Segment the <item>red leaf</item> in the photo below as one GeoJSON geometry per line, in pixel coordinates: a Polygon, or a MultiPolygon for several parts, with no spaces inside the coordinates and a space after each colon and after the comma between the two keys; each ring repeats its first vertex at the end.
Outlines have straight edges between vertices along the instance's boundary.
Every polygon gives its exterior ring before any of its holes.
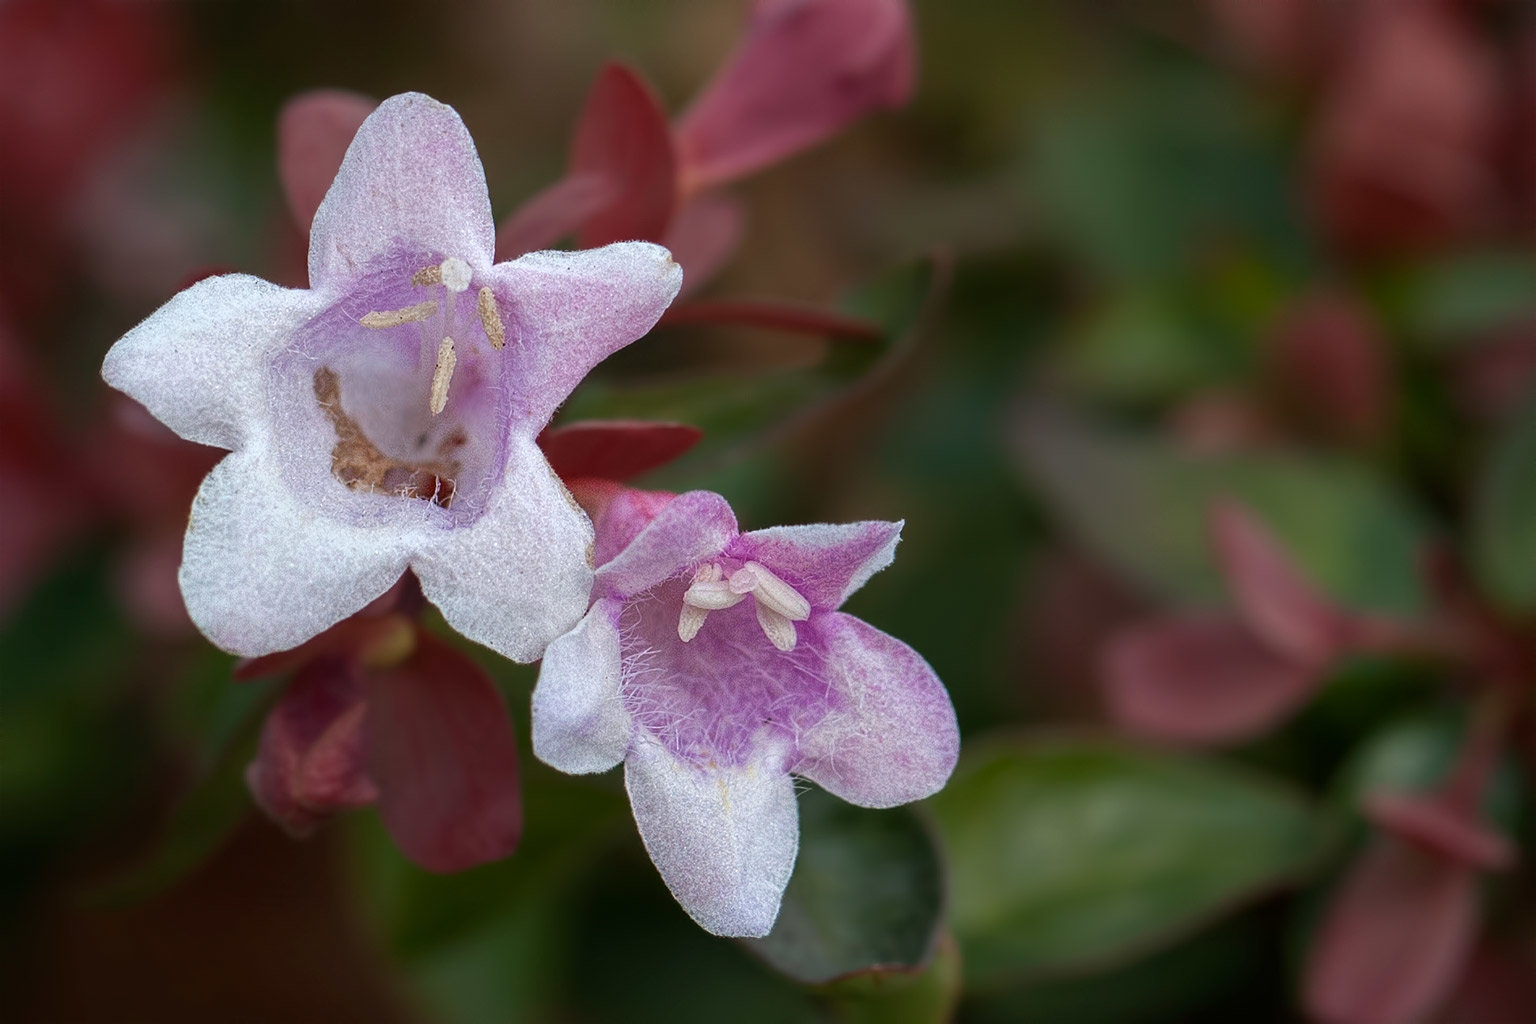
{"type": "Polygon", "coordinates": [[[434,873],[458,871],[510,855],[521,837],[522,813],[516,746],[506,704],[492,682],[473,660],[423,630],[413,656],[396,667],[378,670],[369,675],[367,734],[367,769],[378,787],[380,815],[393,839],[409,859],[434,873]]]}
{"type": "Polygon", "coordinates": [[[315,213],[334,179],[347,149],[362,122],[377,105],[377,101],[357,93],[340,90],[315,90],[297,95],[286,103],[279,115],[277,127],[278,169],[286,199],[295,223],[306,235],[315,213]]]}
{"type": "Polygon", "coordinates": [[[1304,703],[1321,681],[1310,668],[1280,659],[1235,620],[1215,618],[1182,618],[1157,621],[1119,633],[1105,650],[1104,669],[1110,712],[1129,731],[1159,739],[1198,743],[1232,742],[1259,735],[1304,703]]]}
{"type": "Polygon", "coordinates": [[[702,431],[687,424],[620,420],[608,421],[577,421],[545,430],[539,437],[539,443],[555,472],[565,481],[588,476],[620,481],[629,479],[674,460],[690,450],[703,436],[702,431]]]}
{"type": "Polygon", "coordinates": [[[585,249],[625,240],[660,240],[672,217],[677,187],[677,168],[667,116],[648,84],[634,71],[619,63],[610,63],[601,70],[583,109],[571,152],[569,178],[593,177],[609,182],[610,196],[607,202],[583,221],[578,232],[578,246],[585,249]]]}
{"type": "Polygon", "coordinates": [[[1342,293],[1326,292],[1305,297],[1289,310],[1279,324],[1269,344],[1277,378],[1285,389],[1286,404],[1326,437],[1368,445],[1379,440],[1390,426],[1392,395],[1386,345],[1368,310],[1360,302],[1342,293]]]}
{"type": "Polygon", "coordinates": [[[1441,859],[1484,870],[1508,867],[1515,860],[1515,851],[1509,841],[1470,816],[1466,810],[1443,798],[1406,796],[1389,794],[1371,794],[1365,800],[1365,814],[1379,827],[1441,859]]]}
{"type": "Polygon", "coordinates": [[[535,195],[518,208],[499,228],[495,245],[496,258],[500,261],[510,260],[526,253],[550,248],[563,238],[576,232],[581,224],[612,201],[616,185],[602,176],[564,177],[535,195]]]}

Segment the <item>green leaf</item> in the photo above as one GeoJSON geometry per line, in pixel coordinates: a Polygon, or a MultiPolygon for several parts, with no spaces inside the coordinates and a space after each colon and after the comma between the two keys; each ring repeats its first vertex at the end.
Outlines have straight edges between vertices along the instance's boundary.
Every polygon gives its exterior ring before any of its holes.
{"type": "Polygon", "coordinates": [[[1053,514],[1077,540],[1136,585],[1158,597],[1179,602],[1210,603],[1225,595],[1208,539],[1207,518],[1212,501],[1230,497],[1248,504],[1277,535],[1300,567],[1327,593],[1346,606],[1407,615],[1421,608],[1424,600],[1416,568],[1423,529],[1421,517],[1380,477],[1363,464],[1345,458],[1272,452],[1211,455],[1191,454],[1157,438],[1112,432],[1045,409],[1031,409],[1019,421],[1013,438],[1025,472],[1053,514]]]}
{"type": "Polygon", "coordinates": [[[965,954],[967,979],[984,985],[1093,970],[1158,946],[1299,875],[1319,847],[1321,827],[1313,808],[1298,795],[1266,779],[1218,761],[1128,747],[1110,740],[1062,736],[1001,742],[970,752],[949,786],[931,801],[952,862],[952,926],[965,954]]]}
{"type": "Polygon", "coordinates": [[[1536,613],[1536,392],[1532,394],[1519,414],[1496,443],[1474,497],[1471,544],[1474,569],[1490,597],[1507,610],[1519,613],[1536,613]]]}
{"type": "Polygon", "coordinates": [[[835,1020],[844,1024],[942,1024],[953,1019],[955,1006],[961,993],[961,957],[955,940],[948,933],[941,935],[932,960],[926,969],[916,973],[882,971],[861,973],[829,984],[820,991],[835,1020]]]}
{"type": "Polygon", "coordinates": [[[942,914],[943,884],[940,857],[928,830],[911,810],[903,808],[878,811],[855,807],[814,788],[800,798],[801,840],[795,868],[773,931],[764,938],[744,941],[775,968],[803,983],[821,983],[854,973],[878,970],[913,970],[930,957],[942,914]]]}
{"type": "Polygon", "coordinates": [[[1440,262],[1426,264],[1403,285],[1408,326],[1445,346],[1463,343],[1484,332],[1503,326],[1536,306],[1536,260],[1524,253],[1486,253],[1461,254],[1440,262]]]}
{"type": "Polygon", "coordinates": [[[655,419],[689,424],[704,430],[704,440],[667,470],[669,478],[689,479],[705,469],[725,464],[747,447],[793,426],[796,421],[826,411],[862,380],[894,369],[914,351],[928,312],[936,303],[948,272],[939,260],[903,267],[845,296],[839,305],[843,312],[870,320],[881,329],[878,339],[849,339],[830,343],[825,357],[814,366],[772,372],[632,382],[588,380],[562,411],[562,419],[609,418],[655,419]]]}

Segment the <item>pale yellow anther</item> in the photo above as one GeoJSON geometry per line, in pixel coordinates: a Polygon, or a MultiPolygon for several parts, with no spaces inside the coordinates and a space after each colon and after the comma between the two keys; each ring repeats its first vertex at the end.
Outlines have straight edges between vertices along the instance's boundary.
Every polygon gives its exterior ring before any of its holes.
{"type": "Polygon", "coordinates": [[[440,344],[431,384],[430,401],[430,410],[433,415],[441,414],[446,405],[451,380],[457,361],[452,338],[444,336],[440,344]]]}
{"type": "Polygon", "coordinates": [[[759,624],[770,641],[780,652],[788,652],[794,649],[797,643],[797,636],[794,624],[791,620],[759,600],[756,605],[756,613],[759,624]]]}
{"type": "Polygon", "coordinates": [[[760,606],[764,606],[791,621],[803,621],[809,618],[811,607],[808,601],[791,586],[760,563],[749,561],[730,577],[729,585],[731,590],[739,594],[751,593],[760,606]]]}
{"type": "Polygon", "coordinates": [[[450,291],[456,293],[461,293],[467,290],[471,282],[472,272],[468,264],[464,261],[456,257],[449,257],[440,264],[440,278],[443,285],[450,291]]]}
{"type": "Polygon", "coordinates": [[[678,628],[678,633],[680,640],[685,643],[689,642],[698,634],[709,614],[707,610],[692,606],[685,603],[682,608],[679,619],[678,628]]]}
{"type": "Polygon", "coordinates": [[[718,565],[710,563],[698,568],[685,595],[679,619],[678,632],[679,638],[685,643],[690,641],[698,634],[710,611],[731,607],[742,600],[742,596],[731,594],[723,578],[724,574],[718,565]]]}
{"type": "Polygon", "coordinates": [[[432,265],[421,269],[412,274],[410,279],[412,284],[419,287],[435,286],[442,283],[442,273],[440,265],[432,265]]]}
{"type": "Polygon", "coordinates": [[[477,307],[480,320],[487,336],[493,347],[498,350],[503,349],[505,342],[505,327],[500,315],[492,289],[488,286],[482,286],[478,291],[477,307]]]}
{"type": "Polygon", "coordinates": [[[404,308],[395,310],[370,312],[358,319],[361,325],[368,328],[378,329],[395,327],[408,323],[422,322],[437,314],[439,303],[435,300],[427,300],[404,308]]]}

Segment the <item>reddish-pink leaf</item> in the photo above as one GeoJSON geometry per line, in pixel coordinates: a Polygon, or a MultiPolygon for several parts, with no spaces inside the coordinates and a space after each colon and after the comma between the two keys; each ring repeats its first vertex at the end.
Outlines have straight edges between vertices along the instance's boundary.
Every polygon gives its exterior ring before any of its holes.
{"type": "Polygon", "coordinates": [[[1350,620],[1332,606],[1296,569],[1274,536],[1244,505],[1225,500],[1212,507],[1211,526],[1216,551],[1228,585],[1244,619],[1254,634],[1281,656],[1306,665],[1322,666],[1338,655],[1350,629],[1350,620]]]}
{"type": "Polygon", "coordinates": [[[704,436],[698,428],[679,423],[615,420],[592,420],[575,422],[547,429],[539,436],[539,444],[557,474],[565,481],[583,477],[598,477],[618,481],[626,480],[672,461],[690,450],[704,436]]]}
{"type": "Polygon", "coordinates": [[[1365,814],[1380,827],[1442,859],[1485,870],[1508,867],[1515,859],[1514,848],[1507,839],[1482,824],[1454,802],[1436,796],[1420,797],[1391,794],[1370,794],[1365,801],[1365,814]]]}
{"type": "Polygon", "coordinates": [[[663,315],[661,322],[670,325],[702,323],[739,325],[854,340],[873,341],[881,337],[880,327],[870,321],[823,309],[775,300],[697,300],[673,306],[663,315]]]}
{"type": "Polygon", "coordinates": [[[368,674],[367,760],[369,774],[378,786],[380,815],[393,840],[412,861],[432,872],[458,871],[510,855],[521,837],[522,813],[516,745],[506,704],[490,679],[472,659],[423,630],[413,655],[400,665],[368,674]]]}
{"type": "Polygon", "coordinates": [[[1464,966],[1475,932],[1478,913],[1476,872],[1459,863],[1444,861],[1394,837],[1382,836],[1356,861],[1334,894],[1310,952],[1304,980],[1304,1002],[1311,1016],[1323,1024],[1411,1024],[1427,1017],[1447,995],[1464,966]]]}
{"type": "Polygon", "coordinates": [[[606,176],[584,175],[563,178],[535,195],[518,208],[499,228],[495,245],[496,258],[501,261],[511,260],[526,253],[550,248],[563,238],[574,234],[582,223],[612,202],[618,185],[606,176]]]}
{"type": "Polygon", "coordinates": [[[297,95],[286,103],[279,115],[277,127],[278,169],[287,202],[295,223],[306,234],[316,211],[334,179],[347,149],[362,122],[377,105],[377,101],[361,94],[340,90],[315,90],[297,95]]]}
{"type": "Polygon", "coordinates": [[[903,104],[913,91],[915,52],[909,12],[903,0],[761,0],[754,7],[745,35],[722,69],[679,121],[676,138],[687,193],[735,179],[822,141],[866,113],[903,104]]]}
{"type": "Polygon", "coordinates": [[[1121,632],[1112,639],[1105,652],[1104,666],[1107,702],[1114,719],[1125,729],[1148,737],[1190,743],[1236,742],[1265,732],[1305,702],[1321,681],[1312,669],[1283,659],[1261,644],[1240,623],[1226,618],[1191,617],[1160,620],[1121,632]]]}
{"type": "Polygon", "coordinates": [[[661,240],[672,217],[677,188],[677,167],[667,115],[648,84],[633,70],[616,62],[602,68],[583,109],[571,151],[569,178],[594,177],[610,182],[610,199],[585,219],[578,230],[578,246],[587,249],[623,240],[661,240]]]}
{"type": "Polygon", "coordinates": [[[690,198],[677,209],[662,241],[671,252],[674,260],[685,270],[680,298],[697,291],[715,276],[737,249],[744,230],[745,216],[742,206],[737,200],[718,192],[707,192],[690,198]]]}
{"type": "Polygon", "coordinates": [[[1271,358],[1288,406],[1325,437],[1369,445],[1379,440],[1390,426],[1392,395],[1386,345],[1366,306],[1350,296],[1337,292],[1323,292],[1306,297],[1294,305],[1279,322],[1271,340],[1271,358]]]}

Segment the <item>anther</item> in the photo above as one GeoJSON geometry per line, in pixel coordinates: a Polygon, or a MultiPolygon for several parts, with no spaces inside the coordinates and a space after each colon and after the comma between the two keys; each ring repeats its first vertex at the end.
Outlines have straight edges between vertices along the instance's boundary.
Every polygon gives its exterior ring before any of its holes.
{"type": "Polygon", "coordinates": [[[424,321],[437,314],[439,303],[435,300],[428,300],[411,306],[396,310],[368,312],[358,320],[362,326],[375,329],[390,328],[404,324],[424,321]]]}
{"type": "Polygon", "coordinates": [[[412,274],[410,280],[413,285],[420,287],[434,286],[442,283],[442,273],[440,265],[432,265],[421,269],[412,274]]]}
{"type": "Polygon", "coordinates": [[[811,609],[809,602],[791,586],[760,563],[749,561],[730,577],[729,590],[739,594],[751,593],[760,606],[768,608],[789,621],[803,621],[809,618],[811,609]]]}
{"type": "Polygon", "coordinates": [[[442,412],[447,402],[449,386],[457,361],[452,338],[444,336],[440,344],[431,384],[430,401],[430,411],[435,416],[442,412]]]}
{"type": "Polygon", "coordinates": [[[690,586],[685,593],[678,626],[678,637],[685,643],[691,641],[698,633],[710,611],[729,608],[743,600],[745,596],[732,593],[719,566],[710,562],[696,570],[690,586]]]}
{"type": "Polygon", "coordinates": [[[755,608],[758,621],[765,634],[773,645],[782,652],[792,651],[798,642],[794,623],[788,618],[759,600],[755,608]]]}
{"type": "Polygon", "coordinates": [[[505,326],[500,316],[492,289],[488,286],[483,286],[479,289],[477,308],[483,328],[494,349],[499,350],[503,348],[505,343],[505,326]]]}
{"type": "Polygon", "coordinates": [[[439,270],[442,283],[450,292],[461,293],[467,290],[470,284],[472,275],[471,269],[465,261],[456,257],[449,257],[440,264],[439,270]]]}

